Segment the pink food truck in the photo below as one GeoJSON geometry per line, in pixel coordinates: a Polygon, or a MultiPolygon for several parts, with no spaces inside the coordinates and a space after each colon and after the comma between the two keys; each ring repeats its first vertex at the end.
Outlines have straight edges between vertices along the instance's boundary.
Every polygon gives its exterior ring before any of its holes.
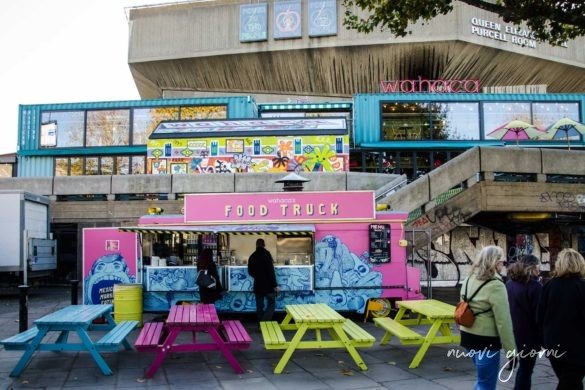
{"type": "MultiPolygon", "coordinates": [[[[369,299],[379,299],[388,307],[393,300],[421,299],[419,270],[407,264],[403,225],[408,214],[399,212],[377,211],[373,191],[345,191],[341,192],[296,192],[193,194],[185,195],[182,215],[149,215],[141,217],[137,226],[126,226],[110,230],[111,235],[103,241],[119,241],[120,246],[127,241],[116,237],[129,237],[137,241],[131,247],[139,247],[136,264],[128,264],[127,269],[137,269],[136,281],[143,284],[143,307],[145,311],[165,311],[178,302],[199,300],[198,287],[195,282],[197,275],[197,255],[203,249],[212,248],[223,287],[228,291],[216,304],[217,310],[225,312],[255,312],[253,280],[247,273],[247,259],[254,252],[256,238],[263,238],[274,259],[277,282],[281,291],[277,299],[277,310],[283,310],[285,305],[291,303],[325,303],[336,310],[363,312],[369,299]]],[[[84,258],[89,270],[98,254],[84,258]]],[[[84,299],[91,295],[92,286],[85,283],[84,299]]],[[[110,280],[116,283],[116,278],[94,278],[98,280],[110,280]]],[[[133,256],[125,256],[125,261],[133,261],[133,256]]]]}

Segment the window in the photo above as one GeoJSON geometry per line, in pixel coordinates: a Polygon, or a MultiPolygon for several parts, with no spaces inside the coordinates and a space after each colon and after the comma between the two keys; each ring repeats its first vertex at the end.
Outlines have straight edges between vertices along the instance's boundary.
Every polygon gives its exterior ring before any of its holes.
{"type": "Polygon", "coordinates": [[[133,111],[133,128],[132,133],[133,137],[132,141],[133,145],[139,145],[146,144],[149,136],[162,120],[179,120],[179,107],[159,107],[157,108],[135,109],[133,111]]]}
{"type": "Polygon", "coordinates": [[[479,104],[473,102],[465,103],[433,103],[431,111],[431,139],[438,140],[480,140],[479,113],[479,104]]]}
{"type": "Polygon", "coordinates": [[[472,102],[466,103],[450,103],[398,102],[382,103],[382,140],[480,140],[479,121],[479,103],[472,102]]]}
{"type": "Polygon", "coordinates": [[[0,163],[0,177],[12,177],[13,175],[13,164],[8,164],[0,163]]]}
{"type": "Polygon", "coordinates": [[[518,120],[531,123],[530,103],[522,102],[497,102],[495,103],[483,103],[484,117],[484,131],[486,139],[498,139],[494,136],[490,136],[490,134],[499,128],[514,120],[518,120]]]}
{"type": "Polygon", "coordinates": [[[83,159],[78,157],[76,158],[71,158],[70,161],[70,171],[69,175],[72,176],[79,176],[83,175],[83,159]]]}
{"type": "Polygon", "coordinates": [[[384,103],[382,106],[382,140],[414,140],[429,139],[430,119],[429,107],[428,103],[405,102],[401,103],[395,102],[393,103],[384,103]]]}
{"type": "Polygon", "coordinates": [[[129,145],[129,110],[101,110],[99,111],[87,111],[87,118],[86,146],[108,146],[129,145]]]}
{"type": "Polygon", "coordinates": [[[45,138],[41,137],[44,144],[41,143],[40,147],[55,147],[53,136],[56,138],[56,147],[79,147],[83,146],[84,123],[84,111],[48,111],[41,114],[41,130],[45,130],[45,138]]]}
{"type": "Polygon", "coordinates": [[[545,130],[562,118],[568,118],[578,122],[580,122],[579,111],[579,104],[570,102],[559,102],[555,103],[532,103],[533,120],[531,123],[540,129],[545,130]]]}
{"type": "Polygon", "coordinates": [[[216,119],[223,119],[227,118],[227,106],[223,105],[218,106],[196,106],[180,107],[180,119],[183,120],[216,119]]]}
{"type": "Polygon", "coordinates": [[[140,156],[133,156],[132,159],[132,174],[145,174],[145,159],[147,158],[140,156]]]}
{"type": "Polygon", "coordinates": [[[85,175],[99,175],[99,162],[98,157],[86,157],[85,160],[85,175]]]}
{"type": "Polygon", "coordinates": [[[91,175],[126,175],[130,173],[129,170],[131,158],[132,158],[133,174],[144,174],[144,163],[145,157],[141,156],[89,156],[87,157],[63,157],[55,158],[54,162],[55,168],[55,176],[68,176],[91,175]]]}
{"type": "Polygon", "coordinates": [[[120,156],[115,158],[116,160],[116,168],[115,174],[118,175],[128,175],[129,173],[129,165],[130,157],[126,156],[120,156]]]}
{"type": "Polygon", "coordinates": [[[55,176],[68,176],[69,172],[69,159],[67,158],[56,158],[55,161],[55,176]]]}

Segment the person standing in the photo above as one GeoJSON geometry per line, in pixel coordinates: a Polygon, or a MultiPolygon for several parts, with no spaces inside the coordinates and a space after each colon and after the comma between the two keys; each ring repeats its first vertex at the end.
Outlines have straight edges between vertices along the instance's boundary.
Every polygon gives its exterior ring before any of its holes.
{"type": "Polygon", "coordinates": [[[213,253],[212,249],[207,248],[202,250],[197,262],[197,271],[207,271],[208,275],[215,279],[215,286],[211,288],[206,288],[200,287],[199,290],[201,303],[212,304],[214,303],[222,297],[223,290],[218,273],[216,264],[213,260],[213,253]]]}
{"type": "Polygon", "coordinates": [[[585,325],[585,260],[580,253],[572,249],[564,249],[559,253],[551,279],[544,285],[538,311],[538,322],[543,332],[543,345],[546,350],[553,369],[559,381],[557,390],[583,390],[583,380],[585,376],[585,337],[582,330],[585,325]]]}
{"type": "Polygon", "coordinates": [[[514,355],[516,348],[506,288],[499,273],[503,271],[505,256],[501,247],[491,245],[483,248],[471,267],[470,274],[462,284],[461,296],[470,297],[477,293],[469,304],[475,315],[475,321],[471,327],[460,326],[461,344],[468,352],[476,368],[477,378],[474,386],[475,390],[496,390],[500,361],[500,350],[503,346],[509,356],[514,355]]]}
{"type": "Polygon", "coordinates": [[[272,255],[269,251],[265,249],[265,240],[260,238],[256,242],[256,251],[250,255],[248,262],[248,273],[254,280],[253,290],[255,295],[256,307],[256,312],[258,321],[271,321],[275,308],[276,295],[279,290],[277,285],[272,255]],[[265,308],[265,301],[268,303],[265,308]]]}
{"type": "MultiPolygon", "coordinates": [[[[519,260],[508,268],[509,281],[506,283],[515,339],[519,354],[518,359],[519,364],[514,386],[514,390],[529,390],[531,386],[531,377],[536,362],[537,354],[541,348],[541,340],[538,329],[536,315],[542,287],[538,279],[540,274],[538,258],[533,255],[523,255],[519,260]]],[[[513,361],[509,363],[513,368],[513,361]]]]}

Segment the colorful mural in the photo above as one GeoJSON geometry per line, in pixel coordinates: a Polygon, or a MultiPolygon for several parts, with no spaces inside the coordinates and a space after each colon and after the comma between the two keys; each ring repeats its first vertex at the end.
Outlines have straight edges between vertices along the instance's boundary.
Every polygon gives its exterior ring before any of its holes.
{"type": "Polygon", "coordinates": [[[208,173],[278,172],[306,172],[317,171],[332,172],[349,170],[349,135],[288,136],[215,138],[179,139],[152,139],[147,142],[147,173],[157,174],[208,173]]]}

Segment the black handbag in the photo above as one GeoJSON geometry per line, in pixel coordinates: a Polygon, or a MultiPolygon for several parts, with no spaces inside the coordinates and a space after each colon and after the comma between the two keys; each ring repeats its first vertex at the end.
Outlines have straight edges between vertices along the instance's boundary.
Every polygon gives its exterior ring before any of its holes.
{"type": "Polygon", "coordinates": [[[214,277],[208,274],[207,270],[200,270],[198,274],[198,276],[196,280],[196,284],[201,288],[203,288],[212,289],[216,287],[216,281],[214,277]]]}

